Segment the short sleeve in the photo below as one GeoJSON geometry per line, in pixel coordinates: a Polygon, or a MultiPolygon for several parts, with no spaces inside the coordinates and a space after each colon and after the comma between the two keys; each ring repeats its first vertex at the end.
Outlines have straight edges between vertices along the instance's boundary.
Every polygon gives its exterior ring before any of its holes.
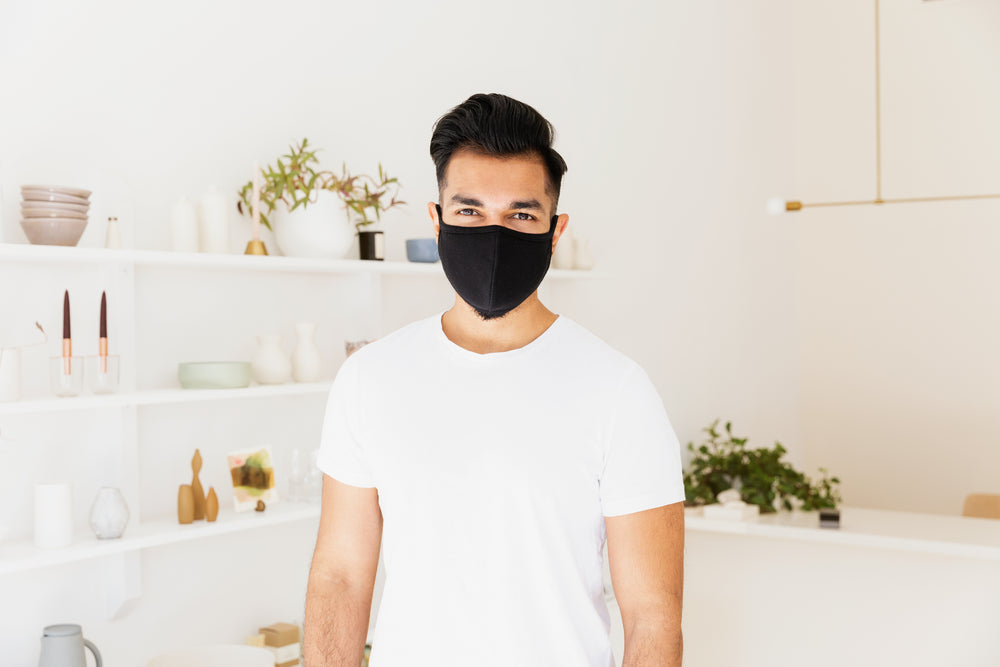
{"type": "Polygon", "coordinates": [[[376,486],[366,455],[359,425],[361,389],[358,365],[352,355],[342,365],[333,383],[328,399],[323,426],[317,465],[326,474],[348,485],[367,488],[376,486]]]}
{"type": "Polygon", "coordinates": [[[627,373],[613,404],[604,452],[604,466],[600,480],[600,496],[604,516],[615,516],[637,512],[685,500],[680,446],[657,390],[641,367],[634,365],[627,373]]]}

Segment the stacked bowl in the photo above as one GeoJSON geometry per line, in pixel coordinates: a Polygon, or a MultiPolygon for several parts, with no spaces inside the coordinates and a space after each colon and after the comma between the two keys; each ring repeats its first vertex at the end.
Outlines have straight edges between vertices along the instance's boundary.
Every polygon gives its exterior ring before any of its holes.
{"type": "Polygon", "coordinates": [[[22,215],[21,226],[31,244],[74,246],[78,243],[88,222],[89,198],[91,192],[83,189],[57,186],[27,185],[21,187],[22,197],[21,209],[22,215]]]}

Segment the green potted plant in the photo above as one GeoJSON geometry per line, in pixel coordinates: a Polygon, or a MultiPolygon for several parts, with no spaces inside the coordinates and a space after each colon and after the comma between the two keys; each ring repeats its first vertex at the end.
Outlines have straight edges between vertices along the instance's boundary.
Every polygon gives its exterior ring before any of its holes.
{"type": "MultiPolygon", "coordinates": [[[[397,179],[390,179],[379,164],[379,179],[364,175],[351,175],[344,164],[340,175],[320,168],[316,149],[312,149],[305,137],[300,143],[289,147],[289,152],[279,157],[273,165],[266,165],[262,172],[263,180],[259,195],[261,223],[274,232],[276,242],[283,255],[316,258],[342,258],[353,241],[355,230],[378,220],[384,211],[403,202],[396,198],[399,187],[397,179]],[[339,209],[346,209],[348,216],[360,214],[360,219],[352,226],[339,209]]],[[[251,211],[252,181],[248,181],[238,192],[237,208],[241,214],[251,211]]]]}
{"type": "Polygon", "coordinates": [[[730,422],[725,423],[724,434],[718,430],[719,419],[706,428],[707,438],[696,447],[692,442],[686,446],[693,455],[684,474],[686,506],[695,507],[715,503],[718,493],[731,488],[738,490],[744,503],[757,505],[762,513],[776,512],[780,507],[787,510],[798,509],[808,511],[828,508],[835,509],[841,500],[838,487],[840,479],[828,476],[826,468],[819,469],[824,476],[816,483],[781,459],[787,450],[777,441],[772,449],[746,447],[748,439],[733,436],[730,422]]]}
{"type": "Polygon", "coordinates": [[[351,176],[344,165],[342,172],[338,193],[352,216],[359,235],[360,259],[384,260],[384,243],[382,230],[364,229],[381,219],[382,213],[396,206],[406,204],[398,198],[399,187],[398,178],[390,178],[380,163],[378,167],[378,179],[365,175],[351,176]]]}

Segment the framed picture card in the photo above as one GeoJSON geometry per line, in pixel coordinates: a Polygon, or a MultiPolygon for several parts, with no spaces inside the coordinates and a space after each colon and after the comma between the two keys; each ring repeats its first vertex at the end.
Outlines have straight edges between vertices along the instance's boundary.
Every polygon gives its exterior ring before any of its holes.
{"type": "Polygon", "coordinates": [[[270,445],[228,453],[227,459],[233,485],[234,508],[238,512],[253,510],[259,501],[270,503],[278,500],[270,445]]]}

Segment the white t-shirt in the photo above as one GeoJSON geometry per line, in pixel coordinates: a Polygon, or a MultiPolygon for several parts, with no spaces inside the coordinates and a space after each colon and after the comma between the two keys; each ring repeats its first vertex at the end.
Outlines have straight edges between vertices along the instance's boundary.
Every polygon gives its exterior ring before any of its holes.
{"type": "Polygon", "coordinates": [[[323,472],[353,487],[376,487],[383,518],[382,553],[387,573],[372,644],[371,667],[540,666],[612,667],[609,622],[602,583],[605,516],[623,515],[684,500],[679,444],[654,386],[640,366],[563,314],[537,338],[519,349],[482,355],[457,346],[443,332],[440,313],[404,327],[356,351],[340,368],[329,397],[318,463],[323,472]]]}

